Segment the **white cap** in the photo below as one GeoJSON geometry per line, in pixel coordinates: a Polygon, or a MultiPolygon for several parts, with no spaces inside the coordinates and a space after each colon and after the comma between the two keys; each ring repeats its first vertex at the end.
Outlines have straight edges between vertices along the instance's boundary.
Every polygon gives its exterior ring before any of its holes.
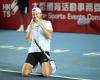
{"type": "Polygon", "coordinates": [[[37,12],[41,13],[42,12],[40,8],[36,7],[34,8],[32,8],[32,12],[37,12]]]}

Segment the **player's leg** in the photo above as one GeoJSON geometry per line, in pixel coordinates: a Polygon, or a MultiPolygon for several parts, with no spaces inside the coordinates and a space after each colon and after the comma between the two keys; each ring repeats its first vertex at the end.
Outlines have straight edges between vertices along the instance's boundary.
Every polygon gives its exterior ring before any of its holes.
{"type": "Polygon", "coordinates": [[[28,76],[31,72],[33,68],[33,67],[34,66],[29,63],[24,63],[23,68],[22,66],[22,71],[21,72],[23,76],[28,76]]]}
{"type": "MultiPolygon", "coordinates": [[[[42,53],[40,58],[41,68],[43,76],[48,77],[49,77],[52,71],[52,66],[51,68],[50,60],[42,53]]],[[[46,53],[49,54],[49,52],[46,53]]]]}
{"type": "Polygon", "coordinates": [[[49,77],[52,71],[52,67],[51,66],[50,61],[45,61],[47,62],[43,62],[41,65],[42,69],[42,73],[44,75],[42,76],[49,77]]]}
{"type": "Polygon", "coordinates": [[[23,76],[27,76],[31,73],[33,68],[36,68],[34,67],[38,64],[38,60],[36,56],[36,53],[29,53],[25,62],[22,68],[22,74],[23,76]]]}

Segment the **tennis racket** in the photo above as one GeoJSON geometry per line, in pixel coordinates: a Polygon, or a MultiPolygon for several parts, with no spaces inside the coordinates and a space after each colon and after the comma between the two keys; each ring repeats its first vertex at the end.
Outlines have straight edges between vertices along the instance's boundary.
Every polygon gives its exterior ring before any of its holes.
{"type": "Polygon", "coordinates": [[[50,56],[46,53],[45,52],[38,43],[34,38],[35,45],[36,44],[40,50],[50,61],[52,69],[52,73],[55,73],[56,71],[56,66],[54,60],[50,60],[50,56]]]}
{"type": "Polygon", "coordinates": [[[42,53],[50,60],[50,56],[44,51],[35,39],[34,40],[34,41],[42,53]]]}

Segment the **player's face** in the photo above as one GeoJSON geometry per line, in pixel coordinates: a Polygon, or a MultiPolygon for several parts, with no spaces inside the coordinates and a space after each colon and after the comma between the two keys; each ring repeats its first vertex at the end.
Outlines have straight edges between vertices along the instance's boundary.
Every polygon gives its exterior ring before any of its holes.
{"type": "Polygon", "coordinates": [[[42,17],[42,13],[36,12],[32,12],[32,17],[34,21],[37,19],[41,19],[42,17]]]}

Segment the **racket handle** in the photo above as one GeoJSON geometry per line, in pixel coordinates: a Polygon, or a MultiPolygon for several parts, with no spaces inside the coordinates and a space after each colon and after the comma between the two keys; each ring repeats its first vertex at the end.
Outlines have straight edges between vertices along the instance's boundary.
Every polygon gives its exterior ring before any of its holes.
{"type": "Polygon", "coordinates": [[[41,51],[41,53],[42,51],[44,55],[49,59],[50,59],[50,56],[46,53],[45,52],[38,43],[34,38],[34,41],[38,47],[41,51]]]}

